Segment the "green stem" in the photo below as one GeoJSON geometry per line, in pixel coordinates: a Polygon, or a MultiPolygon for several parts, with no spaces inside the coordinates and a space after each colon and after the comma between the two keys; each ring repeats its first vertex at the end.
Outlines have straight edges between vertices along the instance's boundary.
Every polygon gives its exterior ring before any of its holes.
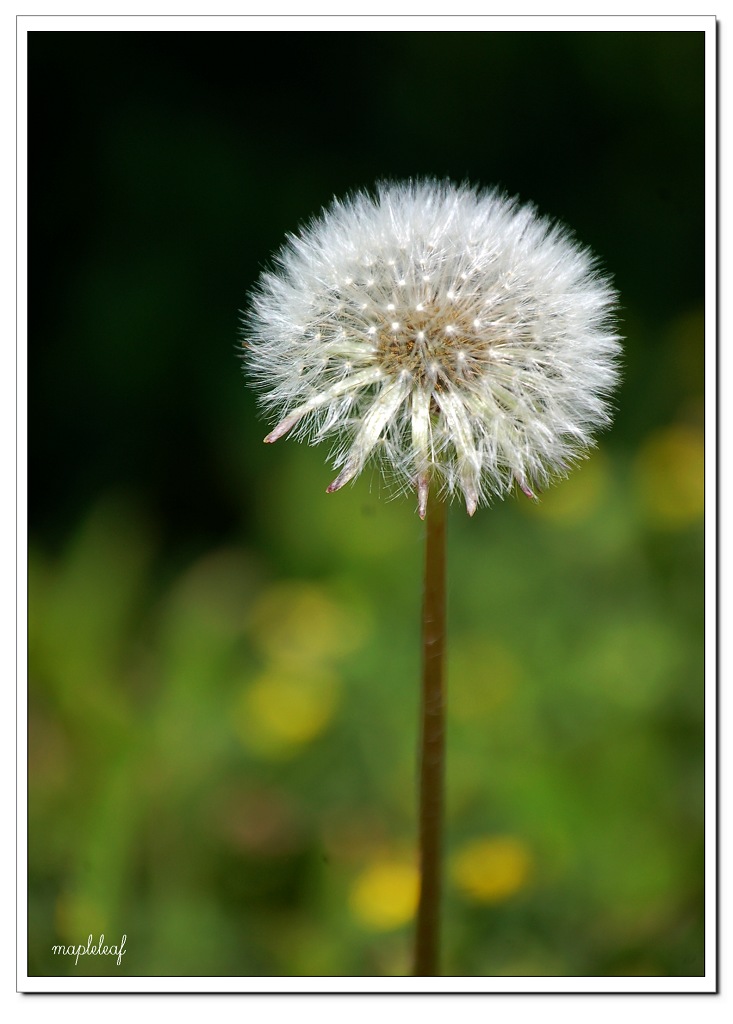
{"type": "Polygon", "coordinates": [[[421,716],[419,837],[420,851],[420,893],[416,926],[414,976],[439,976],[440,915],[445,729],[444,698],[445,609],[446,509],[442,497],[431,495],[426,518],[425,577],[422,624],[423,680],[421,716]]]}

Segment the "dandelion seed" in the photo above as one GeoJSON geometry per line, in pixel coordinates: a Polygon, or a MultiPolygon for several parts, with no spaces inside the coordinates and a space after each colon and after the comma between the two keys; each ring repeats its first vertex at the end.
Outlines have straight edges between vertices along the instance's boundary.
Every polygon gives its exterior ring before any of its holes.
{"type": "Polygon", "coordinates": [[[272,442],[292,431],[312,444],[331,437],[338,474],[327,490],[336,491],[359,474],[371,458],[379,458],[386,477],[418,495],[418,510],[423,516],[429,488],[463,496],[468,512],[519,487],[530,498],[568,471],[594,444],[594,432],[610,423],[609,398],[617,382],[620,342],[613,326],[616,293],[592,256],[562,227],[500,193],[429,181],[380,185],[374,195],[361,192],[342,202],[336,201],[278,253],[277,267],[261,277],[246,322],[246,367],[251,382],[259,389],[263,409],[279,420],[264,440],[272,442]]]}

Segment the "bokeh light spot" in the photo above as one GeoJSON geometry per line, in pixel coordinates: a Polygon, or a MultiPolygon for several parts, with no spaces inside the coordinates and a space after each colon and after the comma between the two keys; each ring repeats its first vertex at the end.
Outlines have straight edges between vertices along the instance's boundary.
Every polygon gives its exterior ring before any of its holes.
{"type": "Polygon", "coordinates": [[[683,424],[676,424],[659,431],[647,438],[637,456],[635,464],[636,481],[645,514],[653,525],[665,529],[681,529],[699,520],[704,514],[704,434],[702,429],[683,424]]]}
{"type": "Polygon", "coordinates": [[[296,582],[274,584],[263,593],[253,608],[250,623],[252,638],[263,654],[274,660],[296,664],[318,664],[324,659],[341,657],[360,647],[368,630],[363,610],[349,607],[346,603],[339,604],[322,589],[314,585],[296,582]]]}
{"type": "Polygon", "coordinates": [[[585,521],[596,511],[608,490],[610,472],[607,460],[601,452],[593,451],[587,459],[573,468],[567,479],[558,481],[539,495],[540,500],[536,502],[522,500],[520,506],[524,511],[559,525],[573,525],[585,521]]]}
{"type": "Polygon", "coordinates": [[[416,868],[409,864],[396,861],[379,861],[368,866],[356,880],[351,890],[349,903],[354,916],[363,926],[376,931],[390,931],[406,924],[415,916],[419,891],[419,876],[416,868]]]}
{"type": "Polygon", "coordinates": [[[454,882],[465,897],[474,902],[483,903],[497,903],[509,898],[526,886],[531,870],[532,860],[526,845],[519,839],[512,837],[494,837],[473,840],[456,852],[451,863],[451,872],[454,882]]]}
{"type": "Polygon", "coordinates": [[[451,698],[448,705],[448,714],[457,720],[468,721],[492,715],[511,699],[521,679],[522,670],[514,654],[502,644],[487,640],[479,636],[470,636],[456,642],[448,651],[448,677],[451,682],[451,698]]]}
{"type": "Polygon", "coordinates": [[[296,673],[275,666],[263,672],[243,691],[235,708],[235,728],[247,748],[266,755],[293,752],[322,734],[332,719],[338,702],[339,680],[334,674],[324,669],[309,669],[296,673]]]}
{"type": "Polygon", "coordinates": [[[110,927],[104,910],[95,899],[81,892],[66,891],[58,897],[55,908],[55,925],[58,936],[66,942],[85,945],[88,936],[92,934],[97,937],[110,927]]]}

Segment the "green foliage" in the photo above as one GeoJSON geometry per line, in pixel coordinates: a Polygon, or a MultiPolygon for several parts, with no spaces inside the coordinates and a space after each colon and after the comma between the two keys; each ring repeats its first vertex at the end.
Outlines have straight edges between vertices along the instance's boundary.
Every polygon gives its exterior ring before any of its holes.
{"type": "MultiPolygon", "coordinates": [[[[413,864],[420,523],[409,503],[381,503],[362,482],[338,499],[318,493],[316,467],[309,507],[343,505],[343,517],[309,513],[302,543],[321,564],[291,577],[276,565],[289,562],[287,532],[279,555],[266,543],[212,549],[162,586],[148,525],[112,497],[97,506],[56,559],[31,551],[30,843],[31,973],[101,970],[89,960],[58,962],[50,947],[84,940],[90,931],[128,940],[122,974],[405,973],[411,916],[409,864],[413,864]],[[366,561],[370,533],[380,537],[366,561]]],[[[469,522],[454,508],[450,526],[450,601],[447,968],[451,973],[680,974],[701,972],[703,633],[699,619],[669,597],[679,587],[701,589],[702,539],[699,517],[667,538],[677,556],[661,570],[646,550],[658,528],[639,519],[625,491],[625,459],[599,455],[594,472],[604,477],[586,506],[559,491],[538,509],[512,501],[469,522]],[[476,840],[489,842],[485,879],[463,854],[476,840]],[[493,866],[491,850],[507,836],[515,846],[493,866]]],[[[294,458],[277,485],[306,487],[294,458]]],[[[580,490],[591,463],[559,488],[580,490]]]]}

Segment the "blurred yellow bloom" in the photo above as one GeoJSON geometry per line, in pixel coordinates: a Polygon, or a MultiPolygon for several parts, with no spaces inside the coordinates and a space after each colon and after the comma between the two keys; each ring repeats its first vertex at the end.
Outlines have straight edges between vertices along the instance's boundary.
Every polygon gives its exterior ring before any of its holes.
{"type": "Polygon", "coordinates": [[[602,452],[594,452],[592,458],[580,463],[568,479],[560,481],[557,486],[544,491],[539,502],[521,503],[521,509],[526,513],[560,525],[574,525],[590,517],[600,505],[608,491],[610,470],[606,459],[602,452]]]}
{"type": "Polygon", "coordinates": [[[299,672],[273,667],[262,673],[242,693],[234,711],[235,727],[241,739],[252,750],[267,755],[293,752],[322,733],[333,718],[339,696],[339,680],[331,671],[324,669],[309,669],[299,672]]]}
{"type": "Polygon", "coordinates": [[[454,855],[451,865],[451,873],[454,881],[465,897],[475,902],[484,903],[502,902],[526,886],[531,870],[531,856],[526,846],[521,840],[511,837],[495,837],[475,840],[465,845],[454,855]]]}
{"type": "Polygon", "coordinates": [[[91,896],[83,893],[67,891],[58,896],[55,907],[54,923],[57,935],[64,940],[69,942],[86,940],[87,936],[91,933],[99,934],[109,927],[108,915],[100,903],[91,896]]]}
{"type": "Polygon", "coordinates": [[[416,867],[403,862],[386,860],[370,864],[356,880],[352,888],[349,902],[353,914],[361,924],[375,931],[386,931],[398,928],[411,921],[416,912],[419,890],[419,876],[416,867]]]}
{"type": "Polygon", "coordinates": [[[250,627],[253,640],[264,655],[281,663],[320,664],[323,660],[340,657],[356,649],[362,644],[365,634],[365,618],[347,605],[338,603],[321,588],[313,585],[296,582],[286,582],[271,586],[260,596],[251,613],[250,627]]]}
{"type": "Polygon", "coordinates": [[[637,485],[646,515],[655,526],[670,529],[684,528],[701,518],[704,512],[704,433],[702,429],[678,423],[657,432],[647,438],[637,456],[635,466],[637,485]]]}
{"type": "Polygon", "coordinates": [[[493,716],[499,708],[511,700],[522,677],[522,670],[514,653],[502,644],[478,635],[469,635],[458,641],[448,652],[448,677],[451,681],[451,698],[448,705],[448,715],[458,720],[473,722],[479,717],[493,716]]]}

